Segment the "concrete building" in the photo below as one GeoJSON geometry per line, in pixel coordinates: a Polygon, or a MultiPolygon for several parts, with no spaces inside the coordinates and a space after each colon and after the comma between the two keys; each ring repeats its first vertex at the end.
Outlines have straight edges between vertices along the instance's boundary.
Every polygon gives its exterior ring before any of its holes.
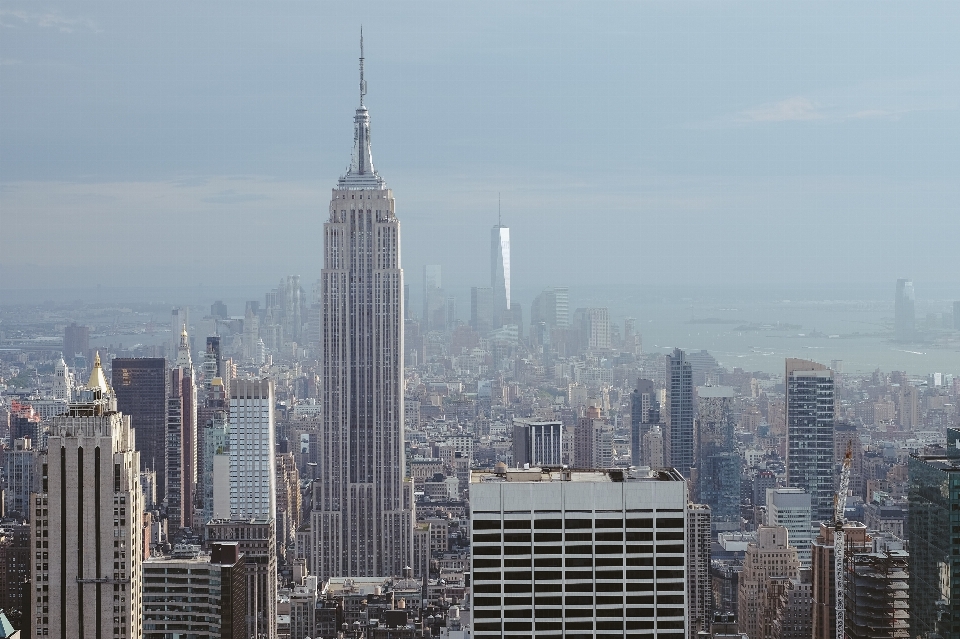
{"type": "Polygon", "coordinates": [[[761,638],[761,628],[774,619],[775,607],[778,598],[768,598],[772,583],[777,580],[788,580],[798,577],[800,566],[796,548],[789,545],[787,529],[781,526],[759,526],[757,533],[757,541],[748,544],[738,586],[738,630],[752,638],[761,638]]]}
{"type": "Polygon", "coordinates": [[[361,46],[361,100],[355,116],[354,147],[349,169],[332,191],[328,220],[324,225],[324,263],[322,273],[322,392],[323,422],[320,430],[318,479],[311,521],[314,559],[312,572],[322,578],[337,576],[399,575],[412,562],[414,515],[412,482],[405,481],[404,434],[403,272],[400,266],[400,223],[396,215],[394,195],[373,166],[370,142],[370,117],[362,99],[367,87],[362,78],[363,59],[361,46]]]}
{"type": "Polygon", "coordinates": [[[275,433],[273,406],[274,402],[273,382],[267,379],[257,381],[238,380],[231,386],[230,401],[230,451],[230,517],[239,519],[276,517],[276,496],[275,489],[276,467],[274,451],[275,433]]]}
{"type": "Polygon", "coordinates": [[[562,466],[562,446],[563,424],[559,421],[543,421],[528,419],[514,418],[513,441],[514,465],[521,467],[525,464],[532,466],[562,466]]]}
{"type": "Polygon", "coordinates": [[[800,567],[798,576],[790,579],[785,582],[780,593],[780,600],[771,624],[772,632],[772,639],[810,639],[812,631],[812,573],[810,567],[800,567]]]}
{"type": "Polygon", "coordinates": [[[645,434],[643,439],[642,460],[642,465],[651,468],[657,469],[665,466],[663,433],[659,425],[653,425],[650,431],[645,434]]]}
{"type": "Polygon", "coordinates": [[[643,464],[643,438],[654,426],[660,423],[660,410],[658,394],[652,380],[646,379],[638,379],[637,384],[631,395],[631,457],[633,465],[639,466],[643,464]]]}
{"type": "Polygon", "coordinates": [[[116,394],[118,411],[130,417],[137,434],[136,442],[140,457],[141,471],[153,470],[157,475],[157,499],[163,501],[166,493],[166,449],[167,383],[166,362],[165,358],[114,358],[112,362],[112,387],[116,394]]]}
{"type": "Polygon", "coordinates": [[[706,631],[712,616],[712,588],[710,572],[711,554],[711,509],[708,505],[687,503],[687,554],[686,558],[687,570],[687,588],[688,637],[695,639],[701,631],[706,631]]]}
{"type": "Polygon", "coordinates": [[[691,468],[694,464],[694,446],[695,440],[694,423],[695,411],[691,364],[686,360],[685,353],[679,349],[675,349],[671,355],[666,355],[666,389],[664,406],[665,416],[664,438],[666,463],[681,472],[686,479],[691,477],[691,468]]]}
{"type": "Polygon", "coordinates": [[[246,603],[244,637],[256,637],[260,639],[278,639],[277,620],[277,557],[275,520],[271,518],[253,518],[249,519],[214,520],[206,524],[206,536],[212,549],[217,542],[235,542],[243,561],[245,577],[245,599],[246,603]]]}
{"type": "Polygon", "coordinates": [[[507,635],[533,635],[615,637],[644,632],[660,637],[686,637],[686,558],[687,505],[684,479],[672,469],[641,476],[618,470],[602,471],[550,470],[537,468],[499,473],[474,472],[471,477],[473,636],[496,637],[507,635]]]}
{"type": "Polygon", "coordinates": [[[599,407],[595,406],[586,407],[585,414],[579,417],[574,429],[574,452],[572,464],[577,469],[612,468],[612,456],[613,434],[612,429],[602,417],[599,407]]]}
{"type": "Polygon", "coordinates": [[[786,359],[785,385],[787,436],[786,472],[788,487],[805,489],[811,497],[811,517],[815,527],[819,522],[832,520],[834,495],[834,453],[835,393],[833,372],[821,364],[806,360],[786,359]]]}
{"type": "Polygon", "coordinates": [[[811,565],[811,546],[813,539],[811,519],[810,495],[801,489],[793,488],[766,488],[767,525],[774,526],[782,526],[787,528],[789,534],[788,538],[790,545],[796,548],[801,565],[807,567],[811,565]]]}
{"type": "Polygon", "coordinates": [[[142,548],[143,498],[139,483],[139,457],[129,417],[117,411],[116,399],[103,373],[98,354],[88,382],[67,414],[51,418],[48,446],[38,462],[44,470],[40,491],[32,496],[34,512],[31,547],[36,549],[36,561],[32,564],[31,581],[40,601],[32,610],[36,637],[142,637],[142,548]]]}
{"type": "Polygon", "coordinates": [[[200,546],[177,545],[170,555],[154,555],[143,563],[144,639],[168,639],[172,637],[188,636],[192,639],[247,639],[245,566],[237,543],[218,543],[212,545],[211,553],[202,553],[200,546]]]}

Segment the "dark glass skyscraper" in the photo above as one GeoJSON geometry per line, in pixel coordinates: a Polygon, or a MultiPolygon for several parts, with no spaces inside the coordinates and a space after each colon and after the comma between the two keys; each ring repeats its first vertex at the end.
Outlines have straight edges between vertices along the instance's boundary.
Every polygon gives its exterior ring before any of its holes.
{"type": "Polygon", "coordinates": [[[833,520],[834,480],[834,449],[835,393],[833,372],[823,365],[815,362],[797,359],[786,359],[785,380],[787,436],[787,450],[786,469],[788,486],[806,490],[811,495],[811,519],[814,526],[833,520]]]}
{"type": "Polygon", "coordinates": [[[698,388],[697,409],[697,432],[698,448],[696,460],[698,471],[697,502],[710,506],[712,514],[711,522],[715,529],[740,531],[741,457],[736,451],[734,442],[735,420],[733,410],[734,392],[732,388],[721,386],[708,386],[698,388]]]}
{"type": "Polygon", "coordinates": [[[155,470],[157,475],[157,498],[161,501],[166,493],[166,478],[165,469],[166,449],[167,383],[165,358],[117,358],[112,360],[112,385],[116,396],[118,411],[130,416],[131,424],[136,431],[136,448],[140,453],[140,470],[155,470]]]}
{"type": "Polygon", "coordinates": [[[672,355],[666,355],[666,394],[665,401],[666,421],[665,444],[667,464],[675,468],[686,478],[690,478],[691,468],[694,464],[694,407],[692,373],[692,366],[686,359],[685,353],[679,349],[675,349],[672,355]]]}

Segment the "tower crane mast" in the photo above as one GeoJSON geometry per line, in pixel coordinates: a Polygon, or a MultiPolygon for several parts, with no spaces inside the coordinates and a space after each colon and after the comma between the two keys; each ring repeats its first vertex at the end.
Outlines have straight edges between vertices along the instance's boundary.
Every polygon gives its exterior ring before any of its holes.
{"type": "Polygon", "coordinates": [[[842,465],[839,488],[835,498],[834,562],[836,617],[836,639],[845,639],[845,603],[844,599],[845,585],[844,557],[845,547],[844,514],[847,494],[849,489],[852,454],[849,444],[842,465]]]}

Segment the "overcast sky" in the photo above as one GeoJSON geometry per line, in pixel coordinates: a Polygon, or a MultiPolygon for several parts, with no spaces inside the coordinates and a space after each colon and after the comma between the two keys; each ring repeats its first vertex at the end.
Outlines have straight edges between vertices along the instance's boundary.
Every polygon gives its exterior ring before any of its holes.
{"type": "Polygon", "coordinates": [[[286,273],[317,279],[330,190],[349,162],[358,89],[359,30],[364,28],[374,164],[396,195],[407,281],[418,287],[423,264],[440,263],[449,288],[488,284],[489,236],[501,194],[503,222],[512,227],[515,288],[565,285],[891,282],[898,277],[954,281],[958,266],[960,179],[960,3],[516,2],[69,2],[0,2],[0,289],[89,285],[273,285],[286,273]]]}

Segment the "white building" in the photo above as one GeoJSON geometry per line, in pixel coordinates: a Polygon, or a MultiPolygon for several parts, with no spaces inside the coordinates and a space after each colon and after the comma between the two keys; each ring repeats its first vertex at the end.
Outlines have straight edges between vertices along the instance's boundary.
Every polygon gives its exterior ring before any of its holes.
{"type": "Polygon", "coordinates": [[[491,287],[493,291],[493,306],[495,326],[501,324],[504,311],[511,310],[511,275],[510,252],[510,237],[509,228],[498,223],[491,229],[491,287]]]}
{"type": "Polygon", "coordinates": [[[477,637],[538,636],[547,631],[553,636],[619,637],[641,633],[657,637],[684,638],[686,626],[686,561],[687,515],[686,484],[675,470],[633,475],[628,471],[574,471],[534,469],[496,473],[478,472],[471,475],[472,593],[473,635],[477,637]]]}
{"type": "Polygon", "coordinates": [[[237,380],[231,385],[229,429],[230,445],[230,518],[246,519],[255,517],[272,519],[276,518],[276,496],[275,491],[276,471],[274,449],[275,443],[274,406],[274,391],[272,381],[266,379],[258,381],[237,380]]]}
{"type": "Polygon", "coordinates": [[[39,461],[46,470],[39,493],[34,493],[31,547],[36,547],[36,562],[32,562],[31,581],[38,600],[33,608],[35,637],[123,637],[137,639],[143,636],[142,615],[142,542],[143,498],[139,482],[139,456],[129,418],[116,411],[116,399],[103,373],[98,354],[88,383],[66,414],[54,417],[49,422],[48,448],[39,461]]]}
{"type": "Polygon", "coordinates": [[[413,482],[404,481],[403,272],[400,266],[400,227],[393,194],[373,166],[370,139],[370,116],[362,101],[366,91],[361,43],[360,105],[355,114],[354,146],[349,168],[332,191],[328,220],[324,225],[324,261],[322,273],[322,313],[321,318],[323,418],[319,436],[318,483],[311,520],[314,558],[312,572],[323,578],[398,575],[413,561],[413,482]]]}
{"type": "Polygon", "coordinates": [[[801,566],[810,566],[812,559],[812,549],[811,545],[814,537],[811,521],[811,496],[805,491],[798,488],[766,488],[767,526],[782,526],[787,529],[789,544],[797,549],[798,556],[801,566]]]}

